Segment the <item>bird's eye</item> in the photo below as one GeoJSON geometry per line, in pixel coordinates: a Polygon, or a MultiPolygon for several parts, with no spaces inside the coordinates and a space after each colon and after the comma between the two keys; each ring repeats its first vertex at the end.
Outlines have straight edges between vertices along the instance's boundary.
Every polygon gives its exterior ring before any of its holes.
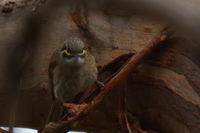
{"type": "Polygon", "coordinates": [[[66,55],[71,56],[73,55],[70,51],[66,50],[63,51],[66,55]]]}
{"type": "Polygon", "coordinates": [[[77,54],[81,55],[80,56],[86,55],[85,54],[85,52],[87,51],[83,50],[77,54]]]}

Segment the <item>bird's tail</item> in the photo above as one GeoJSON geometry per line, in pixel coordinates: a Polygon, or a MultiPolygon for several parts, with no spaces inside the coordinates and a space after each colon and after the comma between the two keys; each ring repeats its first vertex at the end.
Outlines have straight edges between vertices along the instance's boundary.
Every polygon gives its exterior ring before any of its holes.
{"type": "Polygon", "coordinates": [[[54,122],[58,121],[61,116],[62,116],[62,112],[63,112],[61,107],[62,103],[60,101],[56,100],[55,100],[52,105],[47,119],[46,124],[48,124],[50,122],[54,122]]]}

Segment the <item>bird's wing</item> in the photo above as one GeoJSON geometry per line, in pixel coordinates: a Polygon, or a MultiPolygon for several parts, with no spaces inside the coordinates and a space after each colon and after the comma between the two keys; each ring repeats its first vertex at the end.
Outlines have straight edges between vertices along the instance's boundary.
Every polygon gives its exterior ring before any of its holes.
{"type": "Polygon", "coordinates": [[[53,87],[54,87],[53,78],[54,74],[53,76],[53,72],[57,65],[57,61],[58,51],[55,51],[51,58],[48,70],[49,84],[49,88],[51,92],[52,96],[52,99],[55,100],[55,97],[53,87]]]}
{"type": "Polygon", "coordinates": [[[60,106],[61,104],[62,103],[55,98],[54,90],[53,75],[54,77],[53,72],[57,65],[57,60],[58,56],[59,52],[58,54],[59,51],[57,51],[59,50],[55,51],[51,58],[48,71],[49,81],[49,88],[52,95],[52,97],[53,103],[52,103],[50,111],[47,119],[46,124],[50,122],[55,121],[53,122],[57,121],[60,116],[61,116],[62,112],[60,106]]]}

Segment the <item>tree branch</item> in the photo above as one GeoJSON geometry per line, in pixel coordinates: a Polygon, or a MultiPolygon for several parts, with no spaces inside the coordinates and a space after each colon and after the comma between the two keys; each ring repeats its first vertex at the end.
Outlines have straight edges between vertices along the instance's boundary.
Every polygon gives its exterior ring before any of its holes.
{"type": "Polygon", "coordinates": [[[121,86],[119,93],[120,91],[119,106],[119,114],[118,118],[119,116],[119,121],[123,132],[126,133],[133,133],[131,129],[131,127],[129,123],[127,115],[126,102],[127,85],[127,81],[124,81],[122,88],[121,86]]]}

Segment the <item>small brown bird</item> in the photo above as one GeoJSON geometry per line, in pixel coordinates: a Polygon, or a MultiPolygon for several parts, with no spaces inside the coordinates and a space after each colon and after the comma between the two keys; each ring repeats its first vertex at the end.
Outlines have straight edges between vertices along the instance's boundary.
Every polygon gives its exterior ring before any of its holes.
{"type": "Polygon", "coordinates": [[[64,46],[60,49],[56,50],[52,57],[51,62],[49,66],[49,86],[51,90],[54,103],[53,107],[52,107],[48,121],[49,122],[57,120],[61,114],[62,113],[58,107],[58,104],[65,103],[63,102],[73,103],[74,98],[79,94],[84,91],[92,85],[97,79],[97,70],[96,63],[94,58],[85,48],[84,42],[80,39],[76,37],[68,39],[64,42],[64,46]]]}

